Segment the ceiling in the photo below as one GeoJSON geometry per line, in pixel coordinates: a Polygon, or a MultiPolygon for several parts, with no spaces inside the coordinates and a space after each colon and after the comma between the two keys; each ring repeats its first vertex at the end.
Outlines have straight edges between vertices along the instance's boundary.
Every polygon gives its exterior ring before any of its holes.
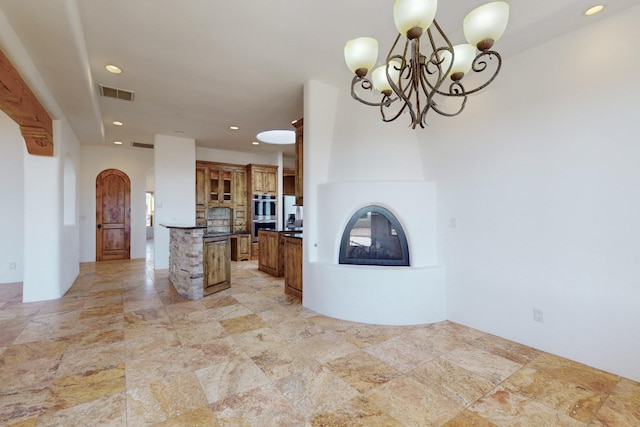
{"type": "MultiPolygon", "coordinates": [[[[132,141],[152,145],[155,134],[194,138],[197,146],[249,152],[284,151],[285,155],[293,155],[293,146],[251,145],[257,133],[269,129],[293,129],[291,122],[303,116],[303,84],[311,78],[348,89],[352,75],[344,65],[343,48],[346,41],[362,35],[378,37],[382,58],[396,36],[392,13],[393,1],[351,0],[244,0],[0,0],[0,9],[21,41],[81,143],[112,145],[114,140],[124,141],[122,148],[130,148],[132,141]],[[133,102],[99,96],[99,84],[135,92],[133,102]],[[124,70],[118,75],[109,73],[104,67],[113,63],[124,70]],[[125,123],[119,127],[112,124],[116,120],[125,123]],[[240,130],[229,130],[232,125],[238,126],[240,130]]],[[[526,49],[636,5],[638,0],[608,0],[604,12],[588,18],[581,14],[598,0],[511,0],[510,22],[504,35],[495,47],[504,57],[503,73],[508,73],[509,58],[526,49]]],[[[463,42],[462,21],[466,14],[487,0],[441,2],[436,18],[454,44],[463,42]]]]}

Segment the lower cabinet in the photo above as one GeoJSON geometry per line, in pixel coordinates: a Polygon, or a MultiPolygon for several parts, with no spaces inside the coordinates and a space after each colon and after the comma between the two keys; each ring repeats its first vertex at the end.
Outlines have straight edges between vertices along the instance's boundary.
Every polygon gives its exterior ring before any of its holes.
{"type": "Polygon", "coordinates": [[[284,237],[283,240],[284,264],[284,290],[285,294],[300,298],[302,298],[302,292],[303,288],[302,283],[302,238],[288,237],[284,237]]]}
{"type": "Polygon", "coordinates": [[[231,261],[243,261],[251,259],[252,243],[250,234],[239,234],[231,236],[231,261]]]}
{"type": "Polygon", "coordinates": [[[282,248],[283,241],[281,238],[281,233],[276,231],[259,230],[258,236],[259,248],[259,256],[258,269],[276,277],[281,277],[284,273],[284,260],[282,248]]]}
{"type": "Polygon", "coordinates": [[[221,237],[205,237],[204,241],[203,260],[203,292],[205,296],[229,288],[231,284],[231,245],[229,236],[221,237]]]}

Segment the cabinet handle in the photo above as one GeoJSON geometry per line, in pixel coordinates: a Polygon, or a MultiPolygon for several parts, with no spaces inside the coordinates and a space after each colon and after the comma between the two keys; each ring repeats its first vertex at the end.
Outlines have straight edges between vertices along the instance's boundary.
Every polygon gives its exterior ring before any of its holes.
{"type": "Polygon", "coordinates": [[[101,229],[102,227],[101,223],[100,225],[99,223],[97,226],[98,229],[101,229]]]}

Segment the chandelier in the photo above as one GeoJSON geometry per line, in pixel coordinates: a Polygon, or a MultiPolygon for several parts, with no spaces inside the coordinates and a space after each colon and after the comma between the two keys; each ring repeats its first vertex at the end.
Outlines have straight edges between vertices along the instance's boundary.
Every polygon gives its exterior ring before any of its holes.
{"type": "Polygon", "coordinates": [[[502,60],[498,52],[492,50],[493,45],[505,31],[509,13],[509,4],[501,1],[488,3],[473,10],[464,18],[463,27],[467,44],[453,45],[435,19],[437,0],[395,0],[393,10],[395,24],[399,33],[387,56],[385,63],[373,70],[369,79],[367,75],[376,62],[378,54],[378,41],[370,37],[361,37],[347,42],[344,49],[345,58],[348,68],[355,74],[351,84],[351,94],[353,98],[367,105],[380,107],[383,122],[391,122],[407,111],[411,117],[411,127],[415,129],[419,125],[424,129],[427,112],[431,110],[443,116],[452,117],[462,113],[469,95],[479,91],[491,83],[501,69],[502,60]],[[466,80],[472,80],[473,88],[464,87],[463,79],[468,73],[471,77],[466,80]],[[422,52],[420,42],[424,34],[428,51],[422,52]],[[367,99],[361,97],[358,91],[365,92],[367,99]],[[400,40],[403,36],[405,40],[403,49],[400,40]],[[483,74],[473,75],[470,71],[483,74]],[[443,101],[441,106],[436,100],[443,101]]]}

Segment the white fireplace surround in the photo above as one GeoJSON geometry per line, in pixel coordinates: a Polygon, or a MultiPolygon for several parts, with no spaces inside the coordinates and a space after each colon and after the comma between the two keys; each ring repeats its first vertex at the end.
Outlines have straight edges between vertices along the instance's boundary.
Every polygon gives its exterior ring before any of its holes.
{"type": "Polygon", "coordinates": [[[436,212],[436,188],[434,182],[414,181],[354,182],[327,183],[318,186],[318,222],[317,259],[308,263],[309,272],[305,274],[304,305],[313,310],[331,317],[365,323],[395,325],[423,324],[446,320],[445,268],[437,265],[436,212]],[[387,208],[397,217],[407,236],[410,260],[410,267],[346,265],[338,263],[341,236],[349,219],[358,209],[368,205],[378,205],[387,208]]]}

